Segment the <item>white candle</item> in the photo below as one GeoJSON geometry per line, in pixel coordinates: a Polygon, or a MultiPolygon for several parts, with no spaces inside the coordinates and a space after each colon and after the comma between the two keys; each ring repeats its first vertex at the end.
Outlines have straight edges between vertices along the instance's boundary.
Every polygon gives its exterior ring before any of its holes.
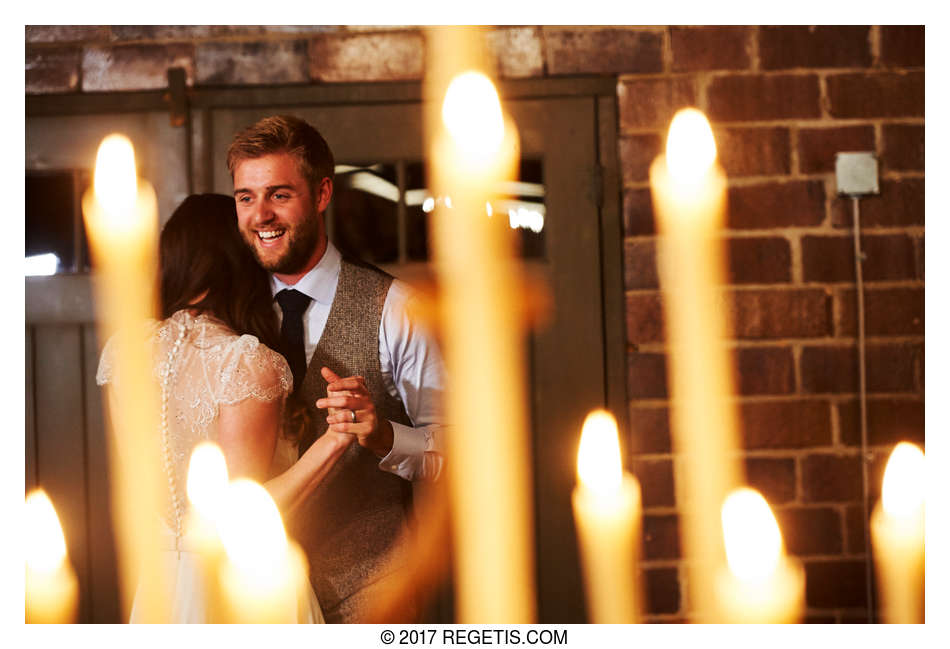
{"type": "Polygon", "coordinates": [[[219,576],[224,620],[238,623],[296,623],[298,619],[298,596],[303,590],[307,577],[306,559],[298,546],[288,541],[278,509],[266,489],[252,480],[238,478],[229,485],[216,517],[217,527],[226,555],[220,566],[219,576]]]}
{"type": "Polygon", "coordinates": [[[97,156],[93,188],[83,197],[83,209],[93,261],[98,331],[102,342],[114,333],[114,378],[109,406],[112,431],[109,442],[119,570],[124,604],[127,608],[141,578],[139,605],[144,621],[161,622],[168,619],[168,604],[164,596],[166,576],[160,570],[159,550],[162,479],[158,438],[159,407],[158,386],[153,376],[151,355],[146,344],[145,320],[156,316],[157,222],[156,196],[148,182],[137,180],[132,143],[122,135],[110,135],[102,141],[97,156]]]}
{"type": "Polygon", "coordinates": [[[55,508],[44,491],[38,488],[26,496],[25,533],[26,566],[25,581],[25,618],[27,623],[71,623],[76,621],[78,598],[78,585],[76,577],[68,558],[64,535],[55,508]]]}
{"type": "Polygon", "coordinates": [[[626,624],[638,622],[640,597],[637,567],[639,553],[641,508],[640,488],[636,478],[622,469],[616,420],[605,410],[596,410],[589,414],[584,422],[577,460],[578,484],[572,495],[572,501],[584,576],[589,618],[592,623],[626,624]]]}
{"type": "Polygon", "coordinates": [[[726,180],[716,161],[715,143],[706,117],[694,109],[686,109],[675,114],[669,133],[666,154],[655,159],[649,174],[658,231],[657,254],[663,297],[667,343],[673,451],[681,461],[676,470],[677,502],[683,511],[681,530],[684,551],[689,563],[689,596],[699,621],[709,621],[715,609],[714,581],[725,563],[719,509],[728,492],[740,483],[741,469],[737,460],[738,441],[731,358],[725,344],[729,328],[720,292],[725,274],[724,261],[717,235],[724,221],[726,180]]]}
{"type": "Polygon", "coordinates": [[[924,623],[925,521],[925,505],[924,498],[925,476],[924,455],[918,446],[902,441],[894,449],[885,468],[881,500],[875,508],[871,521],[871,534],[883,620],[888,623],[924,623]]]}
{"type": "Polygon", "coordinates": [[[430,30],[427,44],[428,66],[426,78],[429,173],[435,195],[448,198],[438,205],[431,221],[434,266],[438,275],[447,374],[446,413],[451,432],[447,437],[447,462],[455,547],[456,605],[458,621],[465,623],[532,623],[535,618],[535,600],[529,429],[523,383],[521,305],[514,287],[519,285],[520,271],[513,257],[510,231],[504,219],[487,217],[485,205],[500,180],[510,177],[518,160],[517,137],[513,124],[504,116],[494,87],[483,72],[480,33],[472,28],[438,28],[430,30]]]}
{"type": "Polygon", "coordinates": [[[721,571],[716,582],[718,621],[733,623],[793,623],[800,622],[804,608],[804,573],[800,564],[785,555],[781,533],[774,516],[766,501],[757,491],[747,488],[740,488],[729,495],[722,507],[721,513],[728,567],[721,571]]]}
{"type": "Polygon", "coordinates": [[[185,532],[189,546],[197,553],[197,568],[202,588],[206,619],[209,623],[217,623],[225,619],[220,609],[221,594],[218,576],[224,552],[217,529],[216,517],[221,510],[228,488],[228,472],[225,458],[219,446],[212,442],[202,442],[195,447],[190,458],[187,482],[187,494],[190,504],[185,526],[185,532]]]}

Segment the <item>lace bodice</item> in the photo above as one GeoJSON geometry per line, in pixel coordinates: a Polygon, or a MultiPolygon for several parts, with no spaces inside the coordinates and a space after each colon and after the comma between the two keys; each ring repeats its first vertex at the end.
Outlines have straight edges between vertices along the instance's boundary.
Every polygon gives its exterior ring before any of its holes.
{"type": "MultiPolygon", "coordinates": [[[[159,388],[168,376],[164,392],[168,438],[164,441],[169,487],[168,500],[164,517],[170,529],[176,530],[186,502],[186,484],[188,465],[192,450],[200,441],[218,439],[218,415],[220,405],[237,403],[251,397],[265,402],[284,398],[293,386],[292,376],[284,357],[262,344],[253,336],[236,334],[221,322],[207,315],[194,316],[182,309],[163,321],[149,323],[149,340],[154,360],[154,377],[159,388]],[[176,511],[175,499],[182,506],[176,511]]],[[[96,379],[99,385],[121,380],[121,376],[115,376],[113,341],[109,340],[103,349],[96,379]]],[[[271,470],[272,476],[286,469],[297,457],[291,441],[279,437],[271,470]]]]}

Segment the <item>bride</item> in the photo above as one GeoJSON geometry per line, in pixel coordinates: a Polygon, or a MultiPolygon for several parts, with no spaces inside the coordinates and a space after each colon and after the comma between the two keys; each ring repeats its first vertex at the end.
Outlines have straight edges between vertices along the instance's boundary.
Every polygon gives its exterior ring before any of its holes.
{"type": "MultiPolygon", "coordinates": [[[[207,622],[208,615],[197,572],[197,558],[189,549],[187,532],[183,529],[187,504],[186,481],[191,450],[206,439],[217,443],[223,451],[231,477],[247,477],[263,483],[286,520],[323,479],[355,437],[329,430],[298,459],[296,442],[306,424],[307,410],[292,396],[293,378],[285,359],[277,352],[278,328],[267,272],[260,268],[238,233],[234,199],[221,194],[190,195],[175,211],[160,235],[160,290],[162,321],[149,323],[156,383],[165,382],[163,409],[167,409],[162,439],[165,471],[168,485],[163,516],[163,558],[170,591],[172,622],[207,622]]],[[[113,381],[113,347],[110,341],[103,349],[96,380],[100,386],[113,381]]],[[[306,605],[298,607],[298,622],[324,622],[319,605],[311,589],[306,605]]],[[[141,621],[136,596],[129,621],[141,621]]]]}

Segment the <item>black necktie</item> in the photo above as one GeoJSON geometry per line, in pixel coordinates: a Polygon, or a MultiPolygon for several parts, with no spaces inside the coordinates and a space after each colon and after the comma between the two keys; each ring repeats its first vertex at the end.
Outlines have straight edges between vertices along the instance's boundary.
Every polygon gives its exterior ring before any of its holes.
{"type": "Polygon", "coordinates": [[[294,378],[294,392],[296,392],[303,380],[307,364],[304,345],[304,335],[303,314],[312,299],[308,296],[294,289],[285,289],[277,292],[276,299],[283,313],[280,334],[280,352],[288,362],[294,378]]]}

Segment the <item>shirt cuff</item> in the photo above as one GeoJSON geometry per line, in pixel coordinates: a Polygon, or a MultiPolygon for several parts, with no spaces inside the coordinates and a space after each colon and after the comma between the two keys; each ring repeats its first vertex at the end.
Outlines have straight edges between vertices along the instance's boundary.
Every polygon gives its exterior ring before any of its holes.
{"type": "Polygon", "coordinates": [[[393,448],[379,463],[380,469],[408,480],[431,479],[435,477],[424,475],[433,472],[425,460],[425,456],[431,445],[431,433],[425,428],[415,428],[390,421],[393,429],[393,448]]]}

